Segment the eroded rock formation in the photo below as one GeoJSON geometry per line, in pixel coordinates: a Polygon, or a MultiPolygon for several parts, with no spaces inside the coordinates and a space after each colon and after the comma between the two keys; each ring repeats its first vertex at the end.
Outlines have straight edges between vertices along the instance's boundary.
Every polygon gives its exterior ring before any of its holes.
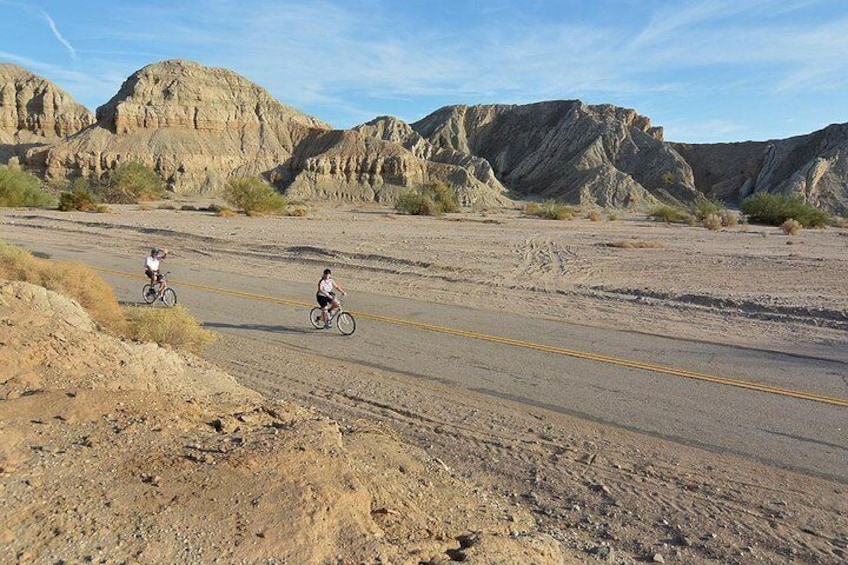
{"type": "Polygon", "coordinates": [[[29,151],[28,163],[48,178],[63,178],[69,176],[99,177],[121,162],[135,160],[153,167],[176,193],[211,193],[220,189],[226,179],[234,176],[257,175],[287,161],[298,144],[317,130],[330,130],[328,126],[275,100],[265,90],[229,70],[205,67],[192,62],[173,60],[147,66],[130,76],[111,100],[97,110],[97,122],[73,137],[46,149],[29,151]]]}
{"type": "Polygon", "coordinates": [[[0,64],[0,164],[4,164],[12,157],[20,157],[29,149],[38,145],[55,142],[76,132],[93,123],[94,117],[90,111],[76,101],[67,93],[50,82],[20,67],[10,64],[0,64]]]}
{"type": "Polygon", "coordinates": [[[807,202],[837,214],[848,215],[848,124],[835,124],[810,134],[779,140],[725,144],[673,144],[674,148],[691,164],[697,189],[709,196],[719,198],[730,204],[737,204],[755,192],[763,192],[800,195],[807,202]]]}
{"type": "Polygon", "coordinates": [[[411,125],[415,130],[437,147],[454,149],[488,160],[497,176],[510,190],[529,197],[554,198],[576,203],[618,207],[635,207],[655,203],[657,197],[669,201],[687,201],[695,196],[692,173],[685,161],[670,147],[662,142],[662,129],[651,126],[649,120],[632,110],[608,105],[590,106],[578,101],[555,101],[526,105],[453,106],[443,108],[411,125]]]}

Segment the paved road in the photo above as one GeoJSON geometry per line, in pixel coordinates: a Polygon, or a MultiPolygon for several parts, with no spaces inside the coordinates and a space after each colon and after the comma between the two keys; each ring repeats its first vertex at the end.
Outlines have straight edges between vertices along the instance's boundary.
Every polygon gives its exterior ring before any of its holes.
{"type": "MultiPolygon", "coordinates": [[[[835,350],[829,355],[804,355],[755,350],[568,324],[501,313],[472,310],[354,291],[346,306],[359,314],[357,332],[352,338],[310,328],[306,314],[314,293],[312,286],[233,273],[182,267],[171,280],[180,298],[209,328],[292,349],[308,351],[408,375],[409,379],[435,379],[461,390],[470,389],[683,443],[740,455],[848,483],[848,352],[835,350]],[[811,394],[821,400],[797,399],[795,392],[811,394]],[[759,387],[777,390],[764,393],[759,387]]],[[[31,246],[25,241],[14,242],[52,257],[78,260],[110,271],[125,272],[135,266],[116,256],[67,247],[31,246]]],[[[123,301],[138,302],[142,280],[125,275],[103,272],[123,301]]]]}

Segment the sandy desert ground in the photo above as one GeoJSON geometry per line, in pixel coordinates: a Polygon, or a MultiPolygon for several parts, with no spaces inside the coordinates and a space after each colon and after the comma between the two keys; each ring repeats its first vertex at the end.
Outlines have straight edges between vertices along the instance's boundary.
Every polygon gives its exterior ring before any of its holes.
{"type": "MultiPolygon", "coordinates": [[[[7,211],[0,218],[3,240],[98,249],[126,257],[129,265],[152,244],[168,245],[182,265],[248,273],[285,280],[310,282],[326,264],[343,274],[345,288],[414,299],[682,338],[843,359],[848,351],[848,230],[832,228],[789,236],[772,227],[745,225],[713,231],[698,227],[658,224],[636,214],[597,222],[584,218],[560,222],[525,217],[516,209],[465,213],[436,218],[406,217],[378,207],[316,206],[307,217],[219,218],[204,212],[126,206],[107,214],[7,211]]],[[[532,515],[532,532],[555,538],[576,559],[628,563],[643,561],[690,563],[844,563],[848,557],[848,499],[845,483],[769,467],[751,460],[699,450],[541,409],[533,410],[434,383],[412,382],[402,376],[349,364],[330,370],[315,356],[294,351],[268,351],[265,346],[225,333],[207,355],[243,384],[271,398],[304,404],[346,425],[365,422],[391,429],[398,437],[431,455],[458,477],[475,485],[474,500],[490,495],[532,515]],[[243,360],[274,356],[288,368],[270,380],[261,366],[243,360]]],[[[511,518],[526,526],[524,513],[511,518]]]]}

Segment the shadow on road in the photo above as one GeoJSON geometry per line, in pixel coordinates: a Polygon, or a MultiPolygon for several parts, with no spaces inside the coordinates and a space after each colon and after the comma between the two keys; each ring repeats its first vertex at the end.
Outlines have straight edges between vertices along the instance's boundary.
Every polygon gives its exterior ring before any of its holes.
{"type": "Polygon", "coordinates": [[[229,329],[253,331],[258,331],[270,333],[299,334],[309,334],[322,332],[324,330],[317,330],[312,328],[298,327],[291,327],[276,325],[250,324],[233,324],[221,322],[205,322],[201,325],[206,328],[229,329]]]}

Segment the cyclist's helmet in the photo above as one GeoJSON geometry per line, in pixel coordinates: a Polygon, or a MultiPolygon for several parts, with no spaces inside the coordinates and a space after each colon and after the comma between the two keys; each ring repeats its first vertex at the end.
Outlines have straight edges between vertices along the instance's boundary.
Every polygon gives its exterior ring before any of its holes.
{"type": "Polygon", "coordinates": [[[161,250],[157,247],[153,247],[152,249],[151,247],[151,254],[158,254],[160,251],[161,250]]]}
{"type": "Polygon", "coordinates": [[[325,275],[327,275],[331,274],[331,270],[328,268],[323,271],[324,276],[325,275]]]}

